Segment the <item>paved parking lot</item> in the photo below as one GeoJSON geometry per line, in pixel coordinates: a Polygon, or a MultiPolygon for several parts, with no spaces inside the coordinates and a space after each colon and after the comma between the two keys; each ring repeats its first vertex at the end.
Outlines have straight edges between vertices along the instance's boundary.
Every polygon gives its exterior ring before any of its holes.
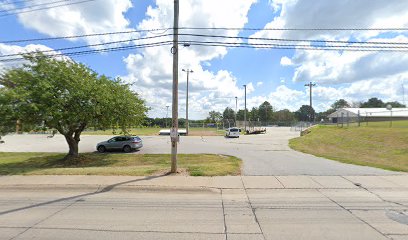
{"type": "MultiPolygon", "coordinates": [[[[178,150],[179,153],[207,153],[231,155],[239,157],[243,160],[243,175],[250,175],[349,175],[381,175],[398,174],[398,173],[374,168],[340,163],[291,150],[288,145],[288,140],[298,136],[300,132],[291,132],[290,128],[280,127],[268,128],[266,134],[242,136],[237,139],[228,139],[221,136],[211,136],[205,137],[195,136],[181,137],[178,150]]],[[[0,151],[9,152],[67,152],[68,147],[63,136],[57,135],[53,138],[49,138],[45,135],[29,135],[13,135],[4,137],[6,143],[0,145],[0,151]]],[[[169,136],[142,136],[144,147],[139,151],[133,154],[154,153],[170,153],[170,140],[169,136]]],[[[80,147],[80,152],[93,152],[97,143],[108,139],[112,136],[87,136],[85,135],[81,137],[80,147]]]]}

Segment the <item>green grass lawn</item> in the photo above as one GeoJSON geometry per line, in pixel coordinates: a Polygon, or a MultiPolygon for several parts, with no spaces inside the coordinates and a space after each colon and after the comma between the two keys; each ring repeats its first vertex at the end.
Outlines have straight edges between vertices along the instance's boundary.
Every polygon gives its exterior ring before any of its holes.
{"type": "Polygon", "coordinates": [[[312,128],[310,134],[290,140],[290,147],[299,151],[334,160],[346,163],[376,167],[391,170],[408,172],[408,126],[408,121],[402,121],[393,123],[400,127],[389,127],[389,122],[375,123],[363,124],[359,127],[355,126],[346,127],[328,126],[319,126],[312,128]]]}
{"type": "MultiPolygon", "coordinates": [[[[115,175],[144,176],[153,175],[157,173],[163,173],[170,170],[170,154],[135,154],[113,153],[102,154],[96,153],[85,153],[80,155],[80,162],[73,164],[60,161],[66,154],[46,153],[22,153],[0,152],[0,175],[115,175]]],[[[240,175],[241,160],[235,157],[229,156],[209,154],[178,154],[178,167],[186,170],[191,176],[213,176],[240,175]]]]}
{"type": "MultiPolygon", "coordinates": [[[[225,131],[221,130],[217,131],[217,129],[213,128],[190,128],[189,131],[189,135],[194,136],[216,136],[223,135],[225,131]]],[[[134,128],[130,129],[130,135],[148,136],[159,135],[159,131],[165,128],[147,127],[145,128],[134,128]]],[[[96,130],[98,131],[91,130],[87,130],[82,133],[82,135],[117,135],[121,134],[119,129],[115,131],[114,133],[112,129],[109,129],[105,130],[96,130]]]]}

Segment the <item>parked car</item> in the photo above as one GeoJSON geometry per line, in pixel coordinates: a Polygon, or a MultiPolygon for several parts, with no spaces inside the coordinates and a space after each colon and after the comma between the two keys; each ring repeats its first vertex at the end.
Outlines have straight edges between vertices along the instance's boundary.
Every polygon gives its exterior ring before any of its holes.
{"type": "Polygon", "coordinates": [[[141,138],[137,136],[116,136],[106,141],[98,143],[96,147],[97,151],[102,153],[108,150],[121,150],[125,152],[130,152],[133,150],[139,149],[144,146],[141,138]]]}
{"type": "Polygon", "coordinates": [[[231,127],[233,128],[228,128],[226,131],[226,132],[225,136],[228,137],[235,137],[239,138],[240,134],[240,129],[235,127],[231,127]]]}

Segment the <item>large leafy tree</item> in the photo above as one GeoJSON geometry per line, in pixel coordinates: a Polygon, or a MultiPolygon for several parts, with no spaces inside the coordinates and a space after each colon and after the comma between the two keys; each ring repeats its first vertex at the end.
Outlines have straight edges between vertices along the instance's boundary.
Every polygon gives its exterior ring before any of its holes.
{"type": "Polygon", "coordinates": [[[110,79],[104,75],[100,76],[84,65],[67,59],[58,59],[47,57],[40,53],[35,53],[23,56],[29,63],[22,67],[9,70],[0,76],[0,85],[5,86],[0,93],[0,115],[6,114],[13,121],[19,120],[24,124],[34,124],[56,129],[64,136],[69,146],[69,150],[66,159],[78,156],[78,145],[82,131],[89,126],[100,128],[119,128],[126,134],[129,127],[141,124],[148,109],[141,98],[119,79],[110,79]]]}
{"type": "Polygon", "coordinates": [[[223,119],[226,120],[234,120],[235,118],[235,113],[233,109],[228,107],[224,110],[223,115],[223,119]]]}
{"type": "Polygon", "coordinates": [[[394,108],[405,108],[406,106],[406,105],[396,101],[392,102],[389,102],[385,103],[385,106],[390,105],[394,108]]]}
{"type": "Polygon", "coordinates": [[[214,111],[210,111],[209,113],[209,117],[207,117],[207,121],[214,123],[220,122],[222,118],[222,114],[220,112],[214,111]]]}
{"type": "Polygon", "coordinates": [[[349,108],[350,106],[350,105],[347,101],[343,99],[338,99],[340,100],[335,101],[331,106],[332,109],[336,110],[342,108],[349,108]]]}
{"type": "Polygon", "coordinates": [[[298,109],[295,113],[295,117],[300,121],[313,121],[313,117],[315,114],[315,112],[313,108],[308,105],[302,105],[299,110],[298,109]]]}
{"type": "Polygon", "coordinates": [[[367,102],[363,102],[360,107],[363,108],[380,108],[385,107],[385,106],[384,102],[380,99],[373,97],[375,98],[370,98],[367,102]]]}
{"type": "Polygon", "coordinates": [[[273,112],[274,110],[271,104],[267,101],[265,101],[259,106],[258,111],[259,109],[258,113],[260,121],[264,121],[264,122],[268,121],[272,121],[273,119],[273,112]]]}
{"type": "Polygon", "coordinates": [[[247,120],[256,121],[258,121],[259,117],[259,109],[255,107],[253,107],[249,113],[249,117],[247,113],[247,120]]]}

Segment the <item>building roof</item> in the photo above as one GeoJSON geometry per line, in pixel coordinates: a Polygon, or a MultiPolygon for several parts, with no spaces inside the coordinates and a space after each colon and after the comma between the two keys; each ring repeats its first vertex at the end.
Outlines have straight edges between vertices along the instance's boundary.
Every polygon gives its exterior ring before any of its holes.
{"type": "MultiPolygon", "coordinates": [[[[341,108],[327,117],[332,118],[340,116],[342,112],[346,114],[348,111],[349,113],[349,117],[356,117],[359,113],[361,117],[391,117],[391,113],[393,118],[394,117],[408,117],[408,108],[393,108],[392,110],[388,110],[385,108],[341,108]]],[[[346,117],[345,115],[342,116],[346,117]]]]}

